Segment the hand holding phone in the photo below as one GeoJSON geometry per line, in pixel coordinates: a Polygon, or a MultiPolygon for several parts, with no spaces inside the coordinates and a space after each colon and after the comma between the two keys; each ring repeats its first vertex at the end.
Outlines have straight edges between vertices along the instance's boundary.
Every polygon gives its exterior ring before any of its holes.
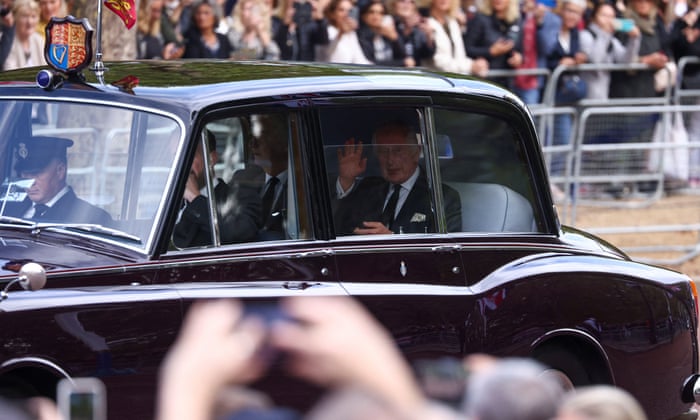
{"type": "Polygon", "coordinates": [[[59,411],[63,420],[106,420],[106,393],[104,384],[98,378],[87,377],[83,378],[62,379],[58,384],[57,389],[57,400],[59,411]]]}
{"type": "Polygon", "coordinates": [[[635,26],[634,21],[631,19],[619,19],[617,18],[613,20],[613,27],[615,31],[624,33],[628,33],[633,30],[635,26]]]}

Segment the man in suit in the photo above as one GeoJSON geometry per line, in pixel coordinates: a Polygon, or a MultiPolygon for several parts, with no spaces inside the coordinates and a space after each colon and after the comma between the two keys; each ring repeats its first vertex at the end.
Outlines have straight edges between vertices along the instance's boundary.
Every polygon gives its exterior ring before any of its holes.
{"type": "MultiPolygon", "coordinates": [[[[362,156],[363,144],[352,139],[346,142],[344,147],[338,150],[339,174],[336,186],[337,198],[335,205],[334,217],[337,235],[361,234],[422,233],[435,232],[437,228],[431,197],[431,193],[425,171],[419,164],[421,149],[415,132],[403,123],[388,123],[375,130],[373,138],[374,152],[378,159],[381,177],[358,178],[366,171],[367,158],[362,156]]],[[[461,203],[457,192],[446,185],[442,185],[448,231],[461,231],[461,203]]]]}
{"type": "Polygon", "coordinates": [[[286,235],[287,195],[288,173],[288,152],[289,126],[286,114],[261,114],[251,116],[252,141],[250,145],[253,162],[264,170],[264,180],[261,174],[260,183],[260,194],[262,201],[262,228],[259,234],[259,240],[269,240],[284,239],[286,235]]]}
{"type": "MultiPolygon", "coordinates": [[[[235,173],[229,185],[219,178],[214,190],[220,241],[223,244],[237,243],[255,240],[261,225],[261,203],[256,179],[259,175],[258,171],[245,168],[235,173]]],[[[209,208],[209,199],[201,193],[206,184],[206,169],[202,145],[199,141],[187,182],[183,198],[185,203],[173,233],[173,244],[179,248],[204,246],[213,244],[211,226],[211,216],[209,208]]],[[[209,153],[209,162],[212,174],[219,157],[216,148],[216,139],[212,132],[206,130],[209,153]]]]}
{"type": "Polygon", "coordinates": [[[17,141],[15,151],[15,172],[23,179],[33,179],[33,184],[27,189],[27,196],[22,202],[7,202],[3,215],[28,219],[38,222],[77,223],[94,224],[109,226],[112,222],[112,218],[106,211],[87,202],[77,197],[72,188],[67,185],[67,149],[75,143],[71,140],[62,138],[46,136],[34,136],[17,141]]]}

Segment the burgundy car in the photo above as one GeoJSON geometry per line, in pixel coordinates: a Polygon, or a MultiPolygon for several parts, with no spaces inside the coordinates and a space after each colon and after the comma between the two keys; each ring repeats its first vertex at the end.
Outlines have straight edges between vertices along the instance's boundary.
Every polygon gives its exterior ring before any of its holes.
{"type": "MultiPolygon", "coordinates": [[[[409,360],[483,352],[495,355],[535,357],[576,385],[608,383],[628,390],[642,403],[650,419],[695,418],[692,407],[698,370],[697,297],[693,282],[685,275],[632,261],[615,247],[591,235],[559,224],[536,132],[529,111],[513,94],[492,84],[463,76],[373,67],[267,62],[196,61],[182,62],[110,62],[103,82],[87,71],[64,75],[42,72],[36,85],[37,68],[0,73],[0,265],[0,280],[7,289],[0,302],[0,395],[54,395],[60,378],[94,376],[106,383],[110,419],[148,419],[153,413],[158,368],[193,299],[237,297],[252,305],[299,295],[351,295],[359,300],[388,328],[409,360]],[[417,212],[393,234],[369,235],[343,231],[338,209],[340,161],[351,139],[367,166],[359,179],[382,177],[381,154],[402,152],[373,146],[374,130],[389,122],[412,128],[420,153],[418,165],[425,180],[427,211],[417,212]],[[24,167],[37,137],[62,140],[67,189],[92,209],[43,219],[23,205],[32,200],[38,175],[24,167]],[[194,235],[178,232],[188,209],[187,184],[197,164],[202,167],[200,229],[194,235]],[[273,222],[267,223],[263,205],[265,170],[276,165],[284,169],[273,222]],[[215,191],[222,182],[231,190],[223,204],[215,191]],[[107,219],[97,223],[93,211],[107,212],[107,219]],[[47,281],[41,288],[41,266],[47,281]]],[[[280,369],[257,384],[281,403],[302,407],[317,397],[317,390],[299,386],[280,369]]]]}

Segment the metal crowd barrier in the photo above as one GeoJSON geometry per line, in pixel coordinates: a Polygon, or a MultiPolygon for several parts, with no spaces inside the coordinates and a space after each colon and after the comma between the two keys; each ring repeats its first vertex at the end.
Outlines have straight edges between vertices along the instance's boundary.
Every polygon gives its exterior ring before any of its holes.
{"type": "MultiPolygon", "coordinates": [[[[555,106],[554,99],[557,85],[562,75],[569,71],[637,71],[650,69],[645,65],[637,63],[603,65],[587,64],[571,67],[560,66],[547,75],[541,103],[528,105],[535,121],[551,183],[558,191],[558,205],[560,217],[564,223],[583,227],[592,233],[636,238],[631,242],[622,244],[621,248],[643,261],[660,264],[678,265],[700,255],[700,188],[694,184],[677,191],[674,197],[689,198],[680,204],[667,202],[668,196],[664,186],[668,179],[669,156],[688,159],[686,164],[691,165],[691,154],[697,155],[698,166],[688,166],[690,176],[700,179],[700,89],[683,89],[681,78],[657,96],[646,98],[614,98],[603,100],[584,99],[573,105],[555,106]],[[660,206],[686,206],[688,218],[672,218],[650,223],[644,223],[645,217],[636,217],[637,212],[655,212],[660,206]],[[688,142],[679,144],[671,141],[672,125],[675,114],[681,114],[687,128],[692,121],[693,131],[688,130],[688,142]],[[566,115],[572,123],[568,138],[557,138],[557,120],[566,115]],[[605,214],[603,224],[597,225],[595,214],[605,214]]],[[[700,57],[685,57],[678,62],[678,76],[682,75],[686,65],[700,64],[700,57]]],[[[668,214],[674,214],[676,209],[667,209],[668,214]]]]}

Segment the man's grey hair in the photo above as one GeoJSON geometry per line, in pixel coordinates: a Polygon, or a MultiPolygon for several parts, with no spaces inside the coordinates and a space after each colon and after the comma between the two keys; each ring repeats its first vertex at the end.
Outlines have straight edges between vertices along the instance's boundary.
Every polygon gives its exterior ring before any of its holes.
{"type": "Polygon", "coordinates": [[[499,360],[494,366],[483,372],[474,373],[469,379],[463,408],[468,418],[478,420],[503,420],[507,419],[530,420],[548,420],[555,417],[563,397],[564,391],[559,382],[551,375],[542,375],[546,368],[534,360],[515,358],[499,360]]]}

